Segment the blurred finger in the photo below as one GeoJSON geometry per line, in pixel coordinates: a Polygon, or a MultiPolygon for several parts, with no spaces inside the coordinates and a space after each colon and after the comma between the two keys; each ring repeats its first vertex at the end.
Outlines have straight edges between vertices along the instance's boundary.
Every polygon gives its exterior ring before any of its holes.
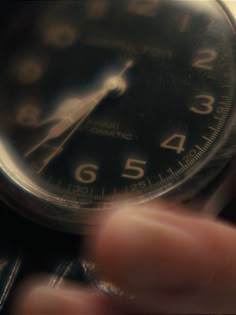
{"type": "Polygon", "coordinates": [[[104,276],[135,297],[132,304],[137,312],[184,314],[236,314],[236,231],[233,227],[209,218],[183,214],[179,212],[169,211],[169,205],[162,202],[155,209],[143,208],[124,208],[110,216],[105,222],[96,236],[96,244],[94,250],[96,260],[100,270],[104,276]]]}
{"type": "Polygon", "coordinates": [[[28,283],[21,287],[18,291],[16,300],[12,311],[12,315],[92,315],[116,315],[120,314],[111,303],[107,297],[78,287],[77,286],[67,285],[61,289],[53,289],[41,284],[37,281],[31,281],[28,283]]]}

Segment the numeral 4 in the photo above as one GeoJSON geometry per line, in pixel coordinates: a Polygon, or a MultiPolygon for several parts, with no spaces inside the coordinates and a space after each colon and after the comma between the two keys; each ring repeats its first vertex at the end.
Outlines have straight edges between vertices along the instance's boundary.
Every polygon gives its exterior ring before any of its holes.
{"type": "Polygon", "coordinates": [[[180,154],[185,151],[185,148],[184,148],[186,140],[186,136],[184,135],[179,134],[175,134],[173,135],[161,143],[161,148],[163,148],[176,151],[179,155],[180,154]]]}

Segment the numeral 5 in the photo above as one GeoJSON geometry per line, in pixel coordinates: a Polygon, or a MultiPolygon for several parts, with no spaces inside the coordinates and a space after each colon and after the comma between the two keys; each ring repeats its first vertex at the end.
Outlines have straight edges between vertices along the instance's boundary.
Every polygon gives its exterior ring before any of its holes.
{"type": "MultiPolygon", "coordinates": [[[[90,184],[94,183],[97,179],[99,168],[100,167],[95,164],[89,164],[85,163],[87,164],[82,164],[76,169],[75,174],[75,179],[80,182],[86,184],[90,184]]],[[[135,180],[143,178],[145,174],[145,166],[147,162],[145,161],[133,159],[128,159],[125,165],[125,170],[121,175],[121,177],[135,180]]]]}

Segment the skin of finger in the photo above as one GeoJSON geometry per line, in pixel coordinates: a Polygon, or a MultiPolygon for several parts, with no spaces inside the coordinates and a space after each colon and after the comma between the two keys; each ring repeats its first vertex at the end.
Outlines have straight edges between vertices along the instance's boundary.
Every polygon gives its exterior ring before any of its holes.
{"type": "Polygon", "coordinates": [[[82,288],[77,285],[68,282],[63,285],[63,288],[48,288],[38,277],[36,280],[32,279],[20,286],[16,293],[16,297],[11,311],[11,315],[86,315],[94,314],[97,315],[123,315],[120,310],[117,309],[118,306],[114,303],[106,296],[92,291],[88,289],[82,288]]]}
{"type": "MultiPolygon", "coordinates": [[[[107,220],[99,231],[94,251],[94,256],[98,262],[99,268],[103,275],[128,292],[132,291],[136,298],[134,303],[141,312],[145,311],[152,312],[161,311],[165,312],[196,313],[202,314],[211,313],[219,313],[236,314],[236,300],[235,296],[236,288],[236,230],[231,226],[208,218],[189,215],[179,213],[173,213],[165,203],[161,203],[154,209],[123,209],[114,214],[107,220]],[[191,235],[196,242],[197,249],[185,253],[185,257],[179,258],[177,250],[170,251],[170,246],[162,246],[158,228],[155,236],[155,229],[151,231],[152,235],[139,234],[140,230],[135,232],[124,227],[127,215],[137,216],[158,224],[168,224],[178,228],[191,235]],[[160,274],[163,268],[158,260],[161,251],[172,263],[172,270],[164,267],[164,273],[168,270],[171,275],[166,274],[167,286],[160,282],[160,274]],[[150,287],[146,283],[142,291],[142,282],[145,275],[139,276],[147,267],[141,269],[138,275],[135,264],[139,267],[143,265],[152,266],[153,270],[148,269],[148,274],[154,275],[150,287]],[[179,263],[185,263],[185,268],[190,267],[181,274],[182,281],[178,284],[179,278],[171,284],[171,276],[180,270],[175,265],[179,263]],[[136,243],[129,244],[127,233],[133,233],[136,238],[136,243]],[[130,285],[129,273],[135,273],[136,281],[135,286],[130,285]],[[156,260],[156,263],[149,264],[148,259],[156,260]]],[[[146,234],[150,232],[145,229],[141,231],[146,234]]]]}

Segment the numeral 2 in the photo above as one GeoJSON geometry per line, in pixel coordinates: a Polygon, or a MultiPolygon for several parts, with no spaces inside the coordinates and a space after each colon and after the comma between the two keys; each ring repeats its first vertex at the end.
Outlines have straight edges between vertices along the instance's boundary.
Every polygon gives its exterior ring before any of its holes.
{"type": "Polygon", "coordinates": [[[217,57],[217,53],[215,50],[211,49],[202,49],[198,50],[196,55],[193,61],[193,67],[202,69],[207,70],[212,70],[213,68],[213,64],[217,57]]]}

